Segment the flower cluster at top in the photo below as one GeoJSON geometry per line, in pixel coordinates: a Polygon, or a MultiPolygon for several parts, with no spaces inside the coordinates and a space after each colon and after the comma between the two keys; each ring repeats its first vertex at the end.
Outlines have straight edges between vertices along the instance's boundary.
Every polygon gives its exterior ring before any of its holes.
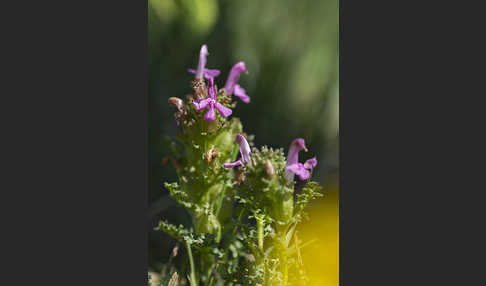
{"type": "Polygon", "coordinates": [[[204,82],[202,78],[206,78],[208,81],[207,98],[200,98],[193,101],[196,110],[201,110],[208,109],[204,117],[206,121],[215,121],[215,108],[222,117],[226,118],[232,114],[232,110],[218,102],[217,98],[217,94],[221,92],[227,95],[234,95],[240,98],[243,102],[248,103],[250,102],[250,98],[246,93],[246,92],[241,86],[237,84],[241,73],[246,71],[246,67],[244,62],[239,62],[233,66],[227,78],[224,88],[218,91],[214,81],[215,77],[219,76],[220,71],[215,69],[206,69],[208,50],[206,45],[201,46],[198,65],[196,70],[190,69],[188,71],[195,74],[196,82],[200,83],[204,82]]]}
{"type": "Polygon", "coordinates": [[[302,262],[297,263],[299,248],[295,228],[307,215],[304,209],[310,200],[321,196],[319,184],[310,180],[313,168],[317,167],[317,158],[312,158],[299,163],[299,151],[308,151],[304,139],[296,138],[291,142],[286,158],[282,147],[276,149],[264,145],[260,148],[253,147],[252,136],[245,136],[243,125],[238,117],[230,117],[236,104],[233,94],[245,103],[250,103],[250,98],[238,83],[241,74],[247,70],[244,62],[238,62],[232,67],[222,88],[218,89],[214,80],[221,74],[220,70],[207,68],[208,47],[203,45],[200,51],[197,68],[188,70],[196,76],[191,82],[194,93],[186,95],[187,101],[177,97],[170,97],[168,103],[176,109],[174,115],[178,133],[169,146],[173,154],[163,159],[163,165],[170,161],[176,170],[180,182],[163,184],[173,199],[188,211],[192,221],[190,230],[182,225],[176,226],[162,220],[156,229],[164,231],[186,245],[191,270],[188,279],[190,286],[207,284],[222,285],[253,285],[278,286],[301,285],[298,281],[304,272],[302,262]],[[296,185],[294,181],[296,177],[305,183],[296,185]],[[191,248],[196,252],[193,258],[191,248]],[[250,223],[254,219],[256,224],[250,223]]]}
{"type": "MultiPolygon", "coordinates": [[[[204,115],[204,120],[211,122],[216,120],[216,111],[224,118],[228,117],[232,114],[232,110],[218,101],[218,95],[227,96],[235,95],[246,103],[250,103],[250,98],[242,87],[237,84],[241,73],[246,71],[246,67],[244,62],[239,62],[234,65],[229,73],[223,88],[218,90],[215,84],[214,79],[219,76],[221,72],[216,69],[206,69],[208,50],[207,46],[203,45],[200,51],[197,69],[188,69],[188,71],[196,75],[193,83],[196,93],[192,103],[196,111],[207,110],[204,115]],[[207,80],[207,89],[205,79],[207,80]]],[[[303,164],[298,162],[298,157],[301,150],[307,151],[304,139],[298,138],[291,143],[288,153],[284,176],[287,182],[292,182],[296,174],[300,180],[306,180],[310,178],[310,174],[309,170],[313,169],[317,164],[317,160],[315,157],[308,160],[303,164]]],[[[233,162],[223,164],[223,168],[232,168],[238,166],[252,165],[251,150],[246,138],[242,134],[237,134],[235,140],[239,147],[241,158],[233,162]]],[[[172,98],[172,104],[178,108],[180,114],[183,103],[175,102],[175,98],[172,98]]]]}
{"type": "MultiPolygon", "coordinates": [[[[298,175],[300,180],[306,180],[310,178],[310,172],[307,170],[310,170],[317,166],[317,160],[315,157],[307,160],[304,164],[298,162],[299,151],[303,150],[308,151],[305,145],[305,141],[301,138],[297,138],[290,145],[288,154],[287,158],[287,162],[285,172],[285,176],[288,182],[293,181],[294,175],[298,175]]],[[[248,143],[244,136],[238,133],[235,140],[238,145],[239,143],[240,149],[241,159],[231,163],[225,163],[224,166],[226,168],[230,168],[243,165],[246,163],[251,166],[252,162],[250,157],[251,151],[248,143]]]]}

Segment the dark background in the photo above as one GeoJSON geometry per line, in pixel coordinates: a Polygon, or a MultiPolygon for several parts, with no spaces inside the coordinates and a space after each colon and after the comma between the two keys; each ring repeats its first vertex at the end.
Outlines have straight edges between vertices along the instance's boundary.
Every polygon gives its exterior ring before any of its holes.
{"type": "MultiPolygon", "coordinates": [[[[20,285],[46,283],[53,285],[146,285],[147,269],[147,232],[145,211],[147,206],[147,104],[147,2],[85,1],[76,4],[47,2],[5,2],[2,49],[4,78],[2,85],[2,163],[5,171],[1,181],[2,211],[2,285],[20,285]]],[[[448,284],[473,285],[484,282],[481,260],[484,255],[484,214],[482,164],[484,144],[480,139],[483,129],[481,92],[484,88],[477,69],[484,61],[484,48],[481,44],[483,10],[472,6],[418,1],[397,2],[381,1],[352,2],[341,0],[340,5],[340,184],[340,285],[448,284]]]]}
{"type": "MultiPolygon", "coordinates": [[[[239,83],[251,98],[250,105],[239,101],[232,115],[241,118],[246,133],[255,135],[255,146],[266,145],[287,150],[291,141],[298,137],[304,138],[309,152],[302,154],[302,161],[316,155],[319,163],[313,174],[313,179],[318,181],[332,192],[337,192],[338,162],[339,57],[338,52],[339,13],[337,0],[311,1],[272,0],[260,1],[174,0],[161,1],[150,0],[148,9],[149,76],[148,80],[149,114],[149,266],[157,270],[167,258],[174,243],[167,235],[150,231],[161,216],[175,223],[188,223],[186,214],[172,202],[161,184],[166,181],[170,182],[178,180],[171,165],[162,166],[163,157],[170,155],[167,143],[175,134],[173,111],[167,104],[168,98],[172,96],[183,98],[192,91],[189,83],[194,78],[186,69],[196,67],[201,44],[207,44],[209,51],[207,67],[221,69],[221,75],[215,79],[217,85],[223,86],[229,71],[236,62],[242,61],[246,63],[248,74],[242,74],[239,83]]],[[[337,195],[331,195],[332,200],[337,204],[337,195]]],[[[338,229],[333,229],[335,236],[338,229]]]]}

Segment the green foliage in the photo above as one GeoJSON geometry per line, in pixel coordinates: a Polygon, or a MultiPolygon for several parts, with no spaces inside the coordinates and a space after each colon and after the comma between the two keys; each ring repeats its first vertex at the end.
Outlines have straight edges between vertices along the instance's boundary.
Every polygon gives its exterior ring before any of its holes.
{"type": "MultiPolygon", "coordinates": [[[[312,138],[307,147],[318,155],[319,164],[312,179],[321,182],[331,181],[338,171],[337,129],[338,125],[338,0],[301,0],[232,1],[220,0],[148,0],[148,36],[149,64],[148,68],[149,132],[149,199],[151,224],[156,224],[161,217],[177,224],[192,226],[196,232],[193,211],[182,206],[174,206],[174,200],[167,197],[167,191],[160,191],[162,182],[178,182],[189,195],[188,202],[197,202],[196,194],[209,195],[205,200],[220,207],[215,206],[213,212],[221,226],[221,242],[225,245],[231,235],[239,210],[234,209],[234,195],[238,195],[231,183],[226,181],[224,190],[215,187],[209,192],[199,192],[196,182],[194,187],[183,185],[180,175],[192,182],[198,181],[190,178],[189,166],[183,174],[175,171],[170,164],[160,164],[168,156],[182,166],[180,159],[187,156],[183,145],[175,138],[181,134],[181,126],[174,128],[173,114],[167,103],[168,97],[175,96],[185,99],[189,91],[188,84],[193,76],[187,72],[187,68],[195,68],[197,64],[196,56],[201,43],[206,43],[210,50],[208,68],[221,68],[221,74],[217,79],[218,86],[222,86],[232,64],[243,59],[248,67],[248,74],[242,76],[240,85],[245,88],[252,100],[251,104],[237,103],[234,115],[244,121],[245,131],[259,135],[255,140],[255,146],[285,147],[294,137],[312,138]],[[219,204],[222,192],[228,193],[219,204]]],[[[162,263],[166,263],[166,254],[172,247],[173,241],[166,239],[162,233],[149,231],[149,267],[158,271],[162,263]]],[[[246,220],[251,213],[245,213],[242,223],[255,224],[254,220],[246,220]]],[[[222,162],[234,161],[233,158],[218,158],[222,162]]],[[[199,230],[205,229],[208,223],[201,223],[199,230]]],[[[228,176],[233,177],[234,173],[227,169],[228,176]]],[[[238,149],[230,137],[228,142],[238,149]]],[[[180,273],[181,279],[186,279],[185,273],[180,273]]],[[[193,165],[198,172],[201,166],[193,165]]],[[[295,193],[301,192],[296,188],[295,193]]]]}
{"type": "MultiPolygon", "coordinates": [[[[194,94],[183,100],[172,97],[169,101],[176,109],[174,117],[177,122],[179,132],[170,145],[173,153],[171,158],[178,177],[178,182],[163,184],[173,199],[191,215],[191,227],[177,226],[162,219],[155,229],[166,233],[175,238],[186,247],[185,267],[174,267],[180,281],[185,281],[192,285],[241,285],[282,286],[293,285],[295,281],[288,278],[291,273],[302,273],[302,263],[298,263],[296,256],[299,252],[295,230],[297,225],[305,214],[304,210],[309,201],[320,196],[321,187],[315,182],[307,182],[300,193],[296,195],[295,183],[288,180],[285,175],[287,161],[283,149],[275,149],[265,146],[251,149],[250,162],[245,162],[235,170],[223,167],[224,163],[235,161],[239,152],[239,146],[235,142],[236,135],[243,133],[243,126],[238,118],[227,119],[217,115],[214,121],[207,121],[203,119],[205,111],[198,111],[194,108],[193,101],[195,97],[204,98],[208,96],[205,81],[193,81],[194,94]]],[[[228,107],[235,107],[233,99],[223,91],[218,94],[218,101],[228,107]]],[[[170,285],[176,283],[165,275],[158,285],[170,285]]],[[[169,269],[173,269],[173,265],[169,265],[169,269]]]]}
{"type": "Polygon", "coordinates": [[[160,221],[158,227],[154,228],[157,230],[163,231],[167,233],[178,240],[183,243],[188,243],[192,245],[202,245],[204,242],[206,237],[204,234],[198,235],[192,231],[185,228],[182,225],[176,226],[165,221],[160,221]]]}
{"type": "Polygon", "coordinates": [[[307,205],[310,201],[318,198],[323,196],[324,195],[320,192],[322,191],[322,187],[316,182],[309,181],[302,189],[302,192],[295,197],[297,197],[295,207],[295,217],[299,222],[302,217],[302,216],[306,216],[306,214],[304,210],[307,205]]]}

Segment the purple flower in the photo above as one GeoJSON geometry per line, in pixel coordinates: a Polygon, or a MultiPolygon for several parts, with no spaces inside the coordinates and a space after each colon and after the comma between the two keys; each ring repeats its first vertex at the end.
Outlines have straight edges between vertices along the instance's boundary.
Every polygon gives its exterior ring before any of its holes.
{"type": "Polygon", "coordinates": [[[315,157],[308,160],[303,164],[298,162],[298,155],[301,150],[307,150],[304,139],[300,138],[296,138],[290,145],[288,154],[287,159],[287,163],[286,167],[285,176],[289,182],[293,181],[294,175],[298,175],[300,180],[305,180],[309,178],[310,174],[309,170],[313,168],[317,165],[317,160],[315,157]]]}
{"type": "Polygon", "coordinates": [[[233,66],[229,74],[226,82],[224,88],[227,94],[230,95],[234,94],[236,96],[240,98],[243,102],[248,103],[250,102],[250,98],[246,93],[245,89],[244,89],[236,83],[239,79],[241,73],[246,71],[246,67],[244,62],[239,62],[233,66]]]}
{"type": "Polygon", "coordinates": [[[287,165],[295,164],[298,163],[298,156],[300,151],[303,150],[308,151],[305,145],[305,141],[301,138],[296,138],[291,144],[289,148],[289,150],[287,158],[287,165]]]}
{"type": "Polygon", "coordinates": [[[220,71],[215,69],[207,69],[205,68],[207,61],[208,50],[206,44],[201,47],[199,59],[197,70],[192,69],[188,69],[188,71],[195,74],[195,78],[198,79],[202,79],[203,76],[207,79],[213,78],[218,76],[220,73],[220,71]]]}
{"type": "MultiPolygon", "coordinates": [[[[215,69],[204,69],[203,74],[206,79],[214,78],[215,77],[219,76],[220,72],[219,70],[215,69]]],[[[196,70],[192,69],[188,69],[189,72],[194,74],[197,73],[196,70]]]]}
{"type": "Polygon", "coordinates": [[[231,163],[224,163],[223,167],[227,168],[231,168],[237,166],[242,165],[247,162],[250,166],[252,165],[250,157],[251,150],[249,145],[244,136],[240,134],[237,134],[235,140],[238,145],[239,143],[240,149],[241,159],[231,163]]]}
{"type": "Polygon", "coordinates": [[[304,167],[307,169],[311,169],[315,167],[316,165],[317,167],[317,160],[314,156],[314,158],[309,159],[304,163],[304,167]]]}
{"type": "Polygon", "coordinates": [[[209,109],[203,118],[207,121],[215,121],[215,113],[214,108],[218,111],[222,117],[227,117],[232,114],[232,110],[224,106],[217,101],[216,93],[216,88],[214,84],[214,78],[209,78],[208,91],[208,98],[193,101],[196,110],[201,110],[206,108],[210,108],[209,109]]]}

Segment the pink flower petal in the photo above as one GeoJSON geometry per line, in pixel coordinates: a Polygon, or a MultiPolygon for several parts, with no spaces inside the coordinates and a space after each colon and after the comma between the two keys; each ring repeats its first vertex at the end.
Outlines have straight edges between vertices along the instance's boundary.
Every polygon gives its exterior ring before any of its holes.
{"type": "Polygon", "coordinates": [[[242,161],[248,163],[251,167],[252,163],[250,157],[251,149],[245,137],[240,134],[237,134],[235,139],[236,143],[240,145],[240,153],[242,157],[242,161]]]}
{"type": "Polygon", "coordinates": [[[235,85],[239,79],[241,73],[246,71],[246,67],[244,62],[239,62],[233,66],[229,74],[226,82],[224,88],[229,95],[233,94],[235,85]]]}
{"type": "Polygon", "coordinates": [[[203,76],[203,74],[207,61],[208,50],[206,45],[204,45],[201,47],[198,65],[196,72],[195,78],[197,78],[201,79],[203,76]]]}
{"type": "Polygon", "coordinates": [[[304,163],[304,167],[307,169],[310,169],[314,168],[317,164],[317,160],[314,156],[314,158],[309,159],[304,163]]]}
{"type": "MultiPolygon", "coordinates": [[[[216,69],[204,69],[204,70],[203,74],[206,79],[212,78],[216,77],[220,75],[220,71],[216,69]]],[[[196,70],[192,69],[188,69],[188,72],[195,74],[196,72],[196,70]]]]}
{"type": "Polygon", "coordinates": [[[204,77],[208,79],[211,78],[213,78],[219,76],[220,72],[219,70],[215,69],[205,69],[204,72],[204,77]]]}
{"type": "Polygon", "coordinates": [[[205,114],[204,119],[207,121],[214,121],[215,119],[215,114],[214,109],[211,105],[207,113],[205,114]]]}
{"type": "Polygon", "coordinates": [[[227,117],[232,114],[232,110],[231,109],[224,106],[218,102],[215,102],[215,107],[221,115],[221,116],[226,118],[227,117]]]}
{"type": "Polygon", "coordinates": [[[299,176],[300,180],[305,180],[309,178],[310,176],[310,175],[309,171],[305,169],[304,165],[300,163],[295,164],[289,165],[285,169],[299,176]]]}
{"type": "Polygon", "coordinates": [[[194,105],[196,110],[198,110],[198,111],[203,109],[207,107],[209,103],[209,100],[207,99],[202,99],[198,100],[194,100],[193,103],[194,105]]]}
{"type": "Polygon", "coordinates": [[[250,102],[250,98],[246,93],[245,89],[244,89],[237,84],[236,84],[234,88],[234,95],[240,98],[243,102],[248,103],[250,102]]]}
{"type": "Polygon", "coordinates": [[[225,163],[223,164],[224,168],[233,168],[233,167],[242,165],[242,164],[241,160],[237,160],[237,161],[230,163],[225,163]]]}

